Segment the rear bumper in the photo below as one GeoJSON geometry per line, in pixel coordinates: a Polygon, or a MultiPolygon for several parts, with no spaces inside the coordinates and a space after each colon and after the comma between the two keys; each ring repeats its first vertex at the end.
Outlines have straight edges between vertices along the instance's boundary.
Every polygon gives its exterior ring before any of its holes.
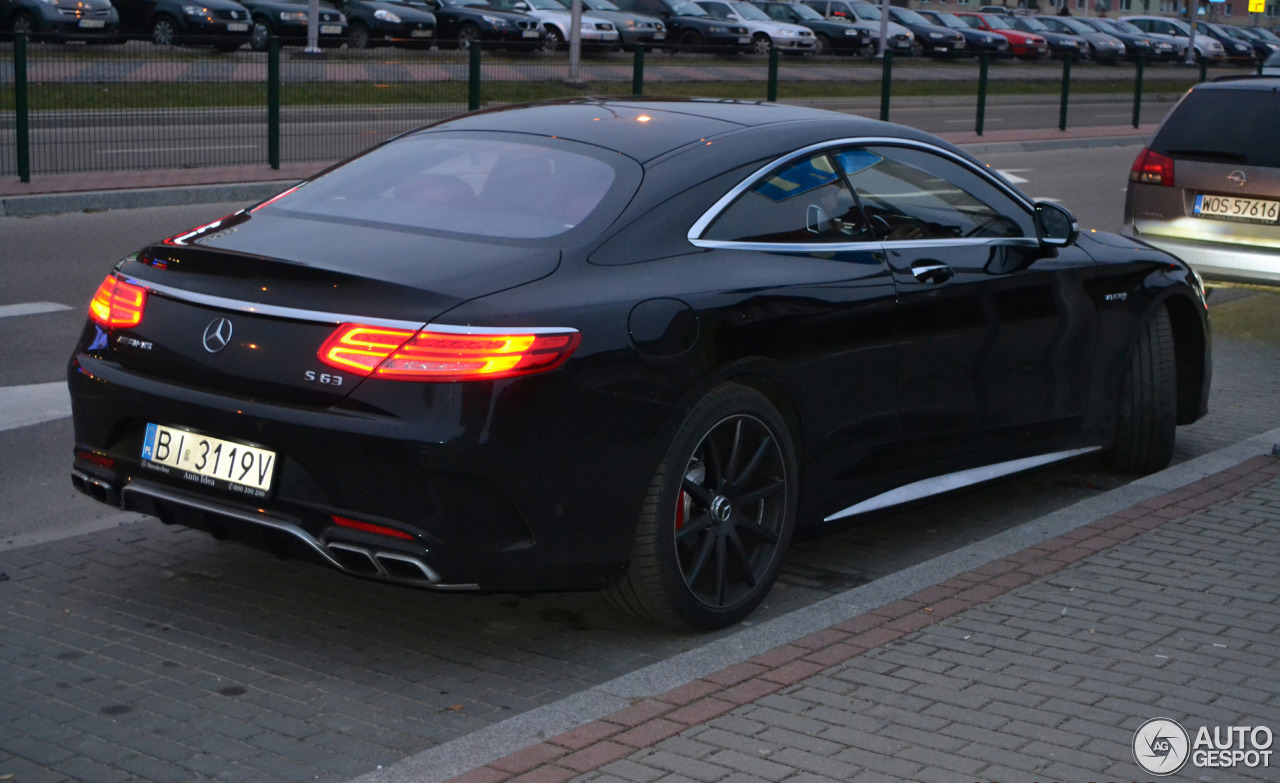
{"type": "Polygon", "coordinates": [[[1124,234],[1141,240],[1179,258],[1191,266],[1208,285],[1258,287],[1280,290],[1280,250],[1247,245],[1204,242],[1182,239],[1173,239],[1136,230],[1132,224],[1124,226],[1124,234]]]}
{"type": "Polygon", "coordinates": [[[243,399],[144,377],[96,356],[80,352],[72,361],[69,374],[77,454],[71,477],[76,488],[99,501],[264,549],[363,576],[434,589],[541,590],[592,589],[611,584],[626,571],[634,522],[657,460],[665,410],[633,407],[620,416],[616,400],[602,400],[560,371],[521,385],[522,404],[497,403],[512,398],[511,380],[478,384],[394,384],[330,408],[313,408],[243,399]],[[272,450],[278,457],[270,492],[260,498],[205,484],[141,458],[142,433],[150,421],[272,450]],[[337,525],[334,515],[409,534],[397,537],[337,525]],[[601,432],[622,436],[610,443],[601,432]]]}

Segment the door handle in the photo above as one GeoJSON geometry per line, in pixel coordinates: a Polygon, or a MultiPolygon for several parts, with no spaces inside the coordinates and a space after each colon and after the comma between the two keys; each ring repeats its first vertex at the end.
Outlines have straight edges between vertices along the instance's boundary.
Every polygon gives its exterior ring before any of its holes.
{"type": "Polygon", "coordinates": [[[919,261],[912,264],[911,271],[915,278],[925,284],[938,284],[950,280],[954,274],[952,268],[945,264],[934,261],[919,261]]]}

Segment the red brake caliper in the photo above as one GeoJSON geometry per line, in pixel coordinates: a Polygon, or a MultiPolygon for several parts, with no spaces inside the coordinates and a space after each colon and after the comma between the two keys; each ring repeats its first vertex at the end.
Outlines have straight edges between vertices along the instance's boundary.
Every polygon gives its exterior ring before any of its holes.
{"type": "Polygon", "coordinates": [[[677,504],[675,529],[679,530],[684,526],[686,515],[686,506],[690,501],[688,494],[682,490],[678,497],[677,504]]]}

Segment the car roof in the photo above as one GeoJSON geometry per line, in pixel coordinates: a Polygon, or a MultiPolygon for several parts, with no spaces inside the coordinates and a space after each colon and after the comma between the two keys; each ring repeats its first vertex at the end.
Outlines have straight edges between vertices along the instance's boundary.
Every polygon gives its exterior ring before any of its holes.
{"type": "Polygon", "coordinates": [[[1280,77],[1272,76],[1264,76],[1246,75],[1238,76],[1221,77],[1211,82],[1206,82],[1194,85],[1193,90],[1280,90],[1280,77]]]}
{"type": "Polygon", "coordinates": [[[454,131],[489,131],[522,133],[561,138],[615,150],[643,163],[691,144],[749,128],[810,123],[837,126],[840,136],[885,135],[888,130],[912,139],[926,134],[847,114],[774,103],[718,99],[683,98],[627,99],[595,98],[568,98],[536,103],[495,108],[458,117],[427,127],[423,132],[454,131]]]}

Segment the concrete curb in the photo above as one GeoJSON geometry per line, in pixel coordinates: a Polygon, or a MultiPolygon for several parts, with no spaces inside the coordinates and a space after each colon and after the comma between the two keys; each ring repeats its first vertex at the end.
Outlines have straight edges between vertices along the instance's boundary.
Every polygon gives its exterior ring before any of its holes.
{"type": "Polygon", "coordinates": [[[451,741],[408,758],[392,766],[356,778],[352,783],[440,783],[623,710],[639,700],[655,698],[696,680],[917,593],[994,562],[1222,472],[1258,456],[1270,454],[1280,438],[1279,428],[1173,467],[936,558],[737,633],[451,741]]]}

